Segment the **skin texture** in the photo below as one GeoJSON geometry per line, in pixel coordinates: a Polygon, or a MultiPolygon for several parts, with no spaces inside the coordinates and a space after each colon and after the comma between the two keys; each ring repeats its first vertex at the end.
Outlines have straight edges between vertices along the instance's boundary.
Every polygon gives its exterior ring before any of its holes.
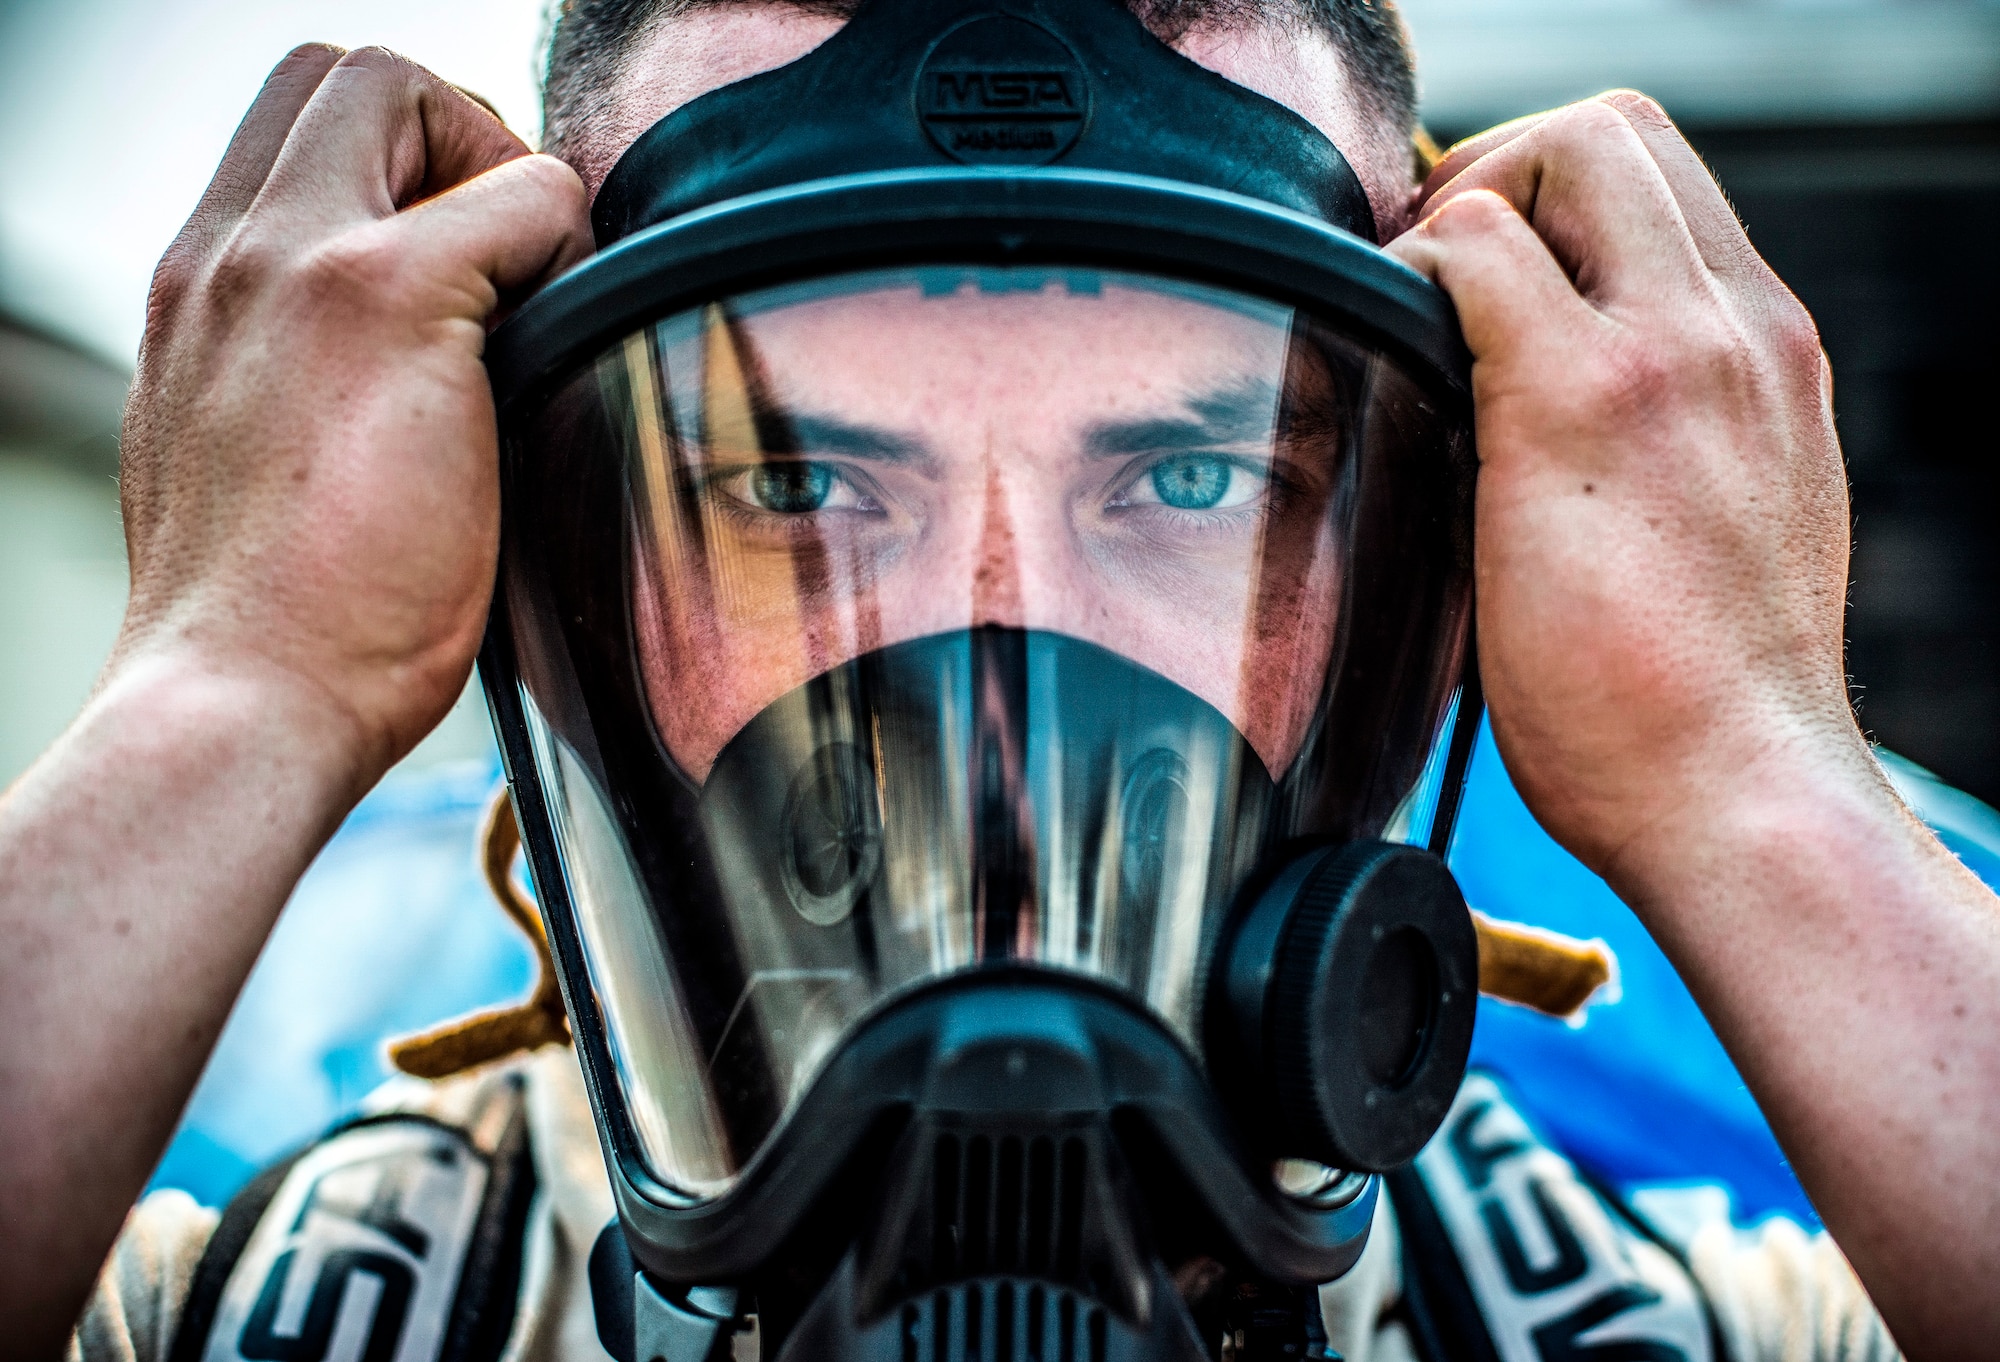
{"type": "MultiPolygon", "coordinates": [[[[1620,95],[1507,128],[1455,152],[1416,204],[1422,219],[1394,249],[1453,293],[1475,355],[1481,450],[1478,562],[1483,666],[1504,755],[1537,817],[1636,906],[1695,989],[1836,1234],[1912,1358],[1978,1357],[2000,1325],[2000,910],[1894,799],[1846,710],[1839,644],[1847,516],[1822,360],[1806,315],[1754,256],[1713,185],[1656,109],[1620,95]]],[[[11,1356],[54,1357],[288,890],[353,801],[442,714],[468,672],[496,552],[494,435],[477,356],[493,309],[587,249],[584,183],[561,163],[534,157],[463,96],[388,54],[312,48],[279,66],[158,278],[124,443],[133,611],[97,692],[69,732],[0,801],[0,1174],[0,1332],[11,1356]]],[[[663,95],[636,77],[601,143],[572,152],[592,183],[663,95]]],[[[704,70],[742,73],[787,59],[747,23],[704,70]]],[[[1390,186],[1359,156],[1372,197],[1390,186]]]]}
{"type": "Polygon", "coordinates": [[[616,79],[617,97],[607,99],[574,127],[562,129],[559,151],[578,173],[592,197],[626,148],[663,116],[704,92],[789,63],[812,50],[841,27],[840,19],[777,5],[710,6],[656,24],[631,45],[616,79]]]}

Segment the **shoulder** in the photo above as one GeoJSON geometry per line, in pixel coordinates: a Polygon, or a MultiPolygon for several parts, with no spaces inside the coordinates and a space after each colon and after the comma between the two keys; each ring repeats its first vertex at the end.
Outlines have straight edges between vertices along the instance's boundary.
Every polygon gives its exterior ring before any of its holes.
{"type": "Polygon", "coordinates": [[[183,1191],[169,1190],[149,1194],[129,1214],[75,1330],[69,1352],[70,1362],[162,1362],[168,1355],[196,1269],[220,1218],[215,1211],[199,1205],[183,1191]]]}
{"type": "Polygon", "coordinates": [[[440,1084],[391,1085],[370,1102],[367,1113],[253,1178],[219,1215],[174,1190],[147,1197],[129,1217],[72,1339],[71,1362],[217,1362],[245,1357],[322,1356],[339,1331],[362,1327],[370,1347],[387,1339],[395,1356],[473,1360],[498,1354],[511,1328],[530,1205],[538,1185],[528,1132],[528,1065],[496,1069],[440,1084]]]}
{"type": "Polygon", "coordinates": [[[1801,1357],[1839,1359],[1843,1362],[1893,1362],[1901,1354],[1856,1275],[1831,1236],[1776,1214],[1744,1229],[1730,1219],[1727,1197],[1719,1189],[1697,1188],[1645,1193],[1636,1198],[1643,1210],[1682,1248],[1692,1272],[1706,1293],[1733,1357],[1752,1360],[1801,1357]]]}
{"type": "Polygon", "coordinates": [[[1402,1245],[1402,1295],[1397,1308],[1424,1358],[1584,1358],[1601,1354],[1675,1362],[1889,1362],[1897,1355],[1871,1303],[1829,1237],[1778,1217],[1748,1231],[1733,1226],[1721,1188],[1681,1189],[1626,1199],[1601,1186],[1540,1135],[1493,1076],[1469,1074],[1439,1132],[1410,1168],[1389,1177],[1402,1245]]]}

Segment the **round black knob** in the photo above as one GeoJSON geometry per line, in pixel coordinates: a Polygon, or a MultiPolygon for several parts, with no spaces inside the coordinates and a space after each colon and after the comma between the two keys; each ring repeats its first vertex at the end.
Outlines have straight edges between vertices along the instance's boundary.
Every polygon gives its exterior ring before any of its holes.
{"type": "Polygon", "coordinates": [[[1274,1152],[1359,1171],[1387,1171],[1411,1160],[1442,1122],[1462,1078],[1471,1041],[1477,994],[1477,944],[1469,913],[1452,875],[1439,858],[1416,847],[1362,841],[1313,854],[1276,880],[1257,903],[1232,945],[1228,994],[1236,1033],[1266,1082],[1278,1128],[1274,1152]]]}

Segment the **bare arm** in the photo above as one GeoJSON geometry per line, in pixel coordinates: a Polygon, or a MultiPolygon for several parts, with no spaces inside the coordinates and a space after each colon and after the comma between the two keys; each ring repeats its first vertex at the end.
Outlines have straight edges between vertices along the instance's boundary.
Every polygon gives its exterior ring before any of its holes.
{"type": "Polygon", "coordinates": [[[1483,675],[1502,756],[1538,819],[1635,908],[1678,967],[1752,1088],[1802,1181],[1907,1353],[1919,1359],[1984,1356],[2000,1329],[2000,983],[2000,902],[1903,808],[1871,755],[1847,703],[1842,648],[1849,510],[1824,358],[1808,315],[1757,256],[1706,170],[1654,104],[1617,94],[1506,127],[1455,150],[1431,179],[1416,227],[1392,248],[1454,294],[1474,357],[1480,455],[1477,570],[1483,675]]]}
{"type": "Polygon", "coordinates": [[[483,622],[498,538],[493,416],[480,359],[487,319],[501,296],[578,257],[588,245],[581,187],[566,167],[528,151],[485,111],[427,73],[384,52],[302,48],[278,67],[239,130],[213,185],[157,273],[123,444],[121,488],[132,570],[131,604],[112,662],[77,723],[0,801],[0,1079],[0,1329],[9,1356],[56,1356],[122,1218],[159,1154],[275,915],[311,858],[357,798],[444,713],[464,682],[483,622]]]}

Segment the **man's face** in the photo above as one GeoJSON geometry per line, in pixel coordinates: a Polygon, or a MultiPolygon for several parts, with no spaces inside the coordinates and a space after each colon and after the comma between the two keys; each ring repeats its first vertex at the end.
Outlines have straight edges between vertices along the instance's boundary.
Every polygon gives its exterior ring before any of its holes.
{"type": "Polygon", "coordinates": [[[1324,356],[1293,341],[1288,309],[1086,273],[1055,276],[937,271],[922,280],[891,276],[765,307],[710,308],[668,323],[625,357],[640,435],[642,528],[633,577],[642,669],[658,727],[682,767],[701,779],[725,743],[765,706],[814,676],[886,644],[981,624],[1044,629],[1092,641],[1172,679],[1226,713],[1272,770],[1283,770],[1300,745],[1330,652],[1340,559],[1330,514],[1348,421],[1324,356]]]}
{"type": "MultiPolygon", "coordinates": [[[[698,780],[748,719],[796,685],[878,646],[980,623],[1048,629],[1097,642],[1174,680],[1225,712],[1275,773],[1296,754],[1325,670],[1338,585],[1325,514],[1333,476],[1330,378],[1292,346],[1283,312],[1261,316],[1144,288],[988,293],[971,284],[939,297],[914,288],[848,294],[736,318],[717,310],[693,332],[661,343],[655,379],[682,414],[699,409],[699,431],[683,431],[648,485],[650,545],[638,551],[634,582],[643,671],[658,726],[678,762],[698,780]],[[1311,437],[1281,407],[1308,411],[1311,437]]],[[[777,5],[706,7],[662,21],[637,44],[603,109],[570,136],[565,150],[594,191],[632,140],[675,107],[711,89],[797,59],[838,30],[841,20],[777,5]]],[[[1252,27],[1192,30],[1175,44],[1189,57],[1297,110],[1347,151],[1386,230],[1398,223],[1409,193],[1407,151],[1364,113],[1331,46],[1318,34],[1252,27]]]]}

